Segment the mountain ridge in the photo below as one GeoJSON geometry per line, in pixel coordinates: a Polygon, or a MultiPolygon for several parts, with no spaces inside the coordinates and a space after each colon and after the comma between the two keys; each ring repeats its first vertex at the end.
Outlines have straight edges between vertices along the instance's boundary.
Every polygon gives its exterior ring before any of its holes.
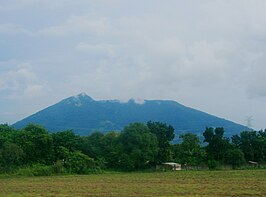
{"type": "Polygon", "coordinates": [[[175,101],[169,100],[137,100],[131,99],[127,102],[123,102],[118,100],[101,100],[97,101],[83,92],[78,95],[66,98],[55,104],[50,106],[15,123],[13,126],[18,129],[23,127],[30,123],[40,124],[52,132],[66,130],[72,130],[78,134],[83,135],[87,135],[94,131],[100,131],[105,132],[113,130],[118,131],[122,130],[127,125],[133,122],[139,122],[158,121],[167,123],[172,125],[175,129],[176,134],[180,134],[186,132],[191,132],[196,134],[200,134],[204,131],[206,127],[224,127],[225,131],[225,135],[230,136],[238,133],[244,130],[250,130],[249,128],[234,122],[185,106],[175,101]]]}

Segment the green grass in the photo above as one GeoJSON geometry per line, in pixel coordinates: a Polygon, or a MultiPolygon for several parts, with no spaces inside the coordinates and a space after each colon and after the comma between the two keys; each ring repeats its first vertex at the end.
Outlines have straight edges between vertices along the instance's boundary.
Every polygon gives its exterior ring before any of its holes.
{"type": "Polygon", "coordinates": [[[0,179],[0,196],[266,196],[266,170],[237,170],[233,171],[180,171],[176,172],[132,173],[112,173],[87,175],[65,176],[37,177],[8,177],[2,176],[0,179]]]}

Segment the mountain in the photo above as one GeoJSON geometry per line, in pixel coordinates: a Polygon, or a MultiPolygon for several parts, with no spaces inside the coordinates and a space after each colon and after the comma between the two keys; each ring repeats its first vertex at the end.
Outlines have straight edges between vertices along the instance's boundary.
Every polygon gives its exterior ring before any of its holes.
{"type": "Polygon", "coordinates": [[[143,122],[145,123],[150,120],[164,122],[173,126],[177,134],[185,132],[191,132],[197,134],[202,134],[206,127],[224,127],[225,131],[225,136],[230,136],[238,133],[244,130],[249,130],[249,128],[239,124],[190,108],[173,101],[167,100],[145,100],[142,102],[138,102],[132,99],[125,103],[117,100],[111,100],[95,101],[84,93],[79,94],[79,95],[67,98],[56,104],[42,110],[20,121],[16,122],[13,126],[16,128],[21,128],[30,123],[34,123],[39,124],[45,127],[50,131],[59,131],[71,129],[78,134],[83,135],[87,135],[94,131],[101,131],[105,132],[113,130],[118,131],[130,123],[135,122],[143,122]]]}

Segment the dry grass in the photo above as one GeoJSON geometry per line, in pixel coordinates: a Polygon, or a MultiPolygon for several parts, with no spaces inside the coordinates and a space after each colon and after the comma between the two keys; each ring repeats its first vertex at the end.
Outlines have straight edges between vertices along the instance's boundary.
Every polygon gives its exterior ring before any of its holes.
{"type": "Polygon", "coordinates": [[[75,176],[34,177],[4,177],[0,178],[0,196],[266,196],[266,170],[240,170],[238,171],[192,171],[144,173],[122,173],[75,176]]]}

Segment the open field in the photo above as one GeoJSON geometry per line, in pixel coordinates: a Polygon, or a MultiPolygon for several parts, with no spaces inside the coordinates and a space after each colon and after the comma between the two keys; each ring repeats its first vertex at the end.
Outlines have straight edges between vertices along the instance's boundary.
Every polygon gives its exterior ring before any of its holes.
{"type": "Polygon", "coordinates": [[[0,177],[0,196],[266,196],[266,170],[236,170],[234,171],[190,171],[168,172],[140,173],[111,173],[94,175],[66,176],[40,177],[0,177]]]}

